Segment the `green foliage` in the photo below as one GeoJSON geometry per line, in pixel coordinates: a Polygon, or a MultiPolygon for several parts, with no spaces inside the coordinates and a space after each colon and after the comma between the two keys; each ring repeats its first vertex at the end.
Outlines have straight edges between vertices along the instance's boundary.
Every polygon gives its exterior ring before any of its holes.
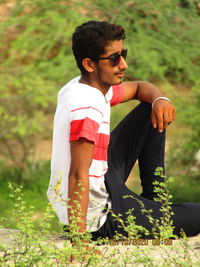
{"type": "MultiPolygon", "coordinates": [[[[195,153],[200,149],[200,114],[199,110],[200,102],[200,75],[200,48],[199,50],[200,36],[199,32],[200,24],[200,11],[199,4],[194,0],[168,0],[164,1],[148,0],[115,1],[95,0],[93,3],[93,10],[100,13],[102,18],[110,22],[123,25],[126,31],[126,38],[125,45],[128,49],[128,56],[127,60],[129,65],[126,76],[128,80],[138,79],[139,80],[150,80],[154,81],[163,80],[167,80],[172,83],[180,83],[184,88],[187,84],[188,91],[193,90],[194,99],[192,103],[188,103],[188,98],[183,105],[179,106],[179,110],[182,114],[182,119],[181,124],[190,129],[184,136],[183,148],[178,154],[176,153],[178,148],[177,144],[172,149],[172,158],[174,163],[181,162],[181,168],[188,166],[189,170],[186,174],[190,175],[190,167],[194,166],[194,161],[195,153]],[[174,158],[173,154],[177,154],[174,158]]],[[[195,176],[199,176],[199,169],[195,176]]]]}
{"type": "Polygon", "coordinates": [[[3,153],[5,158],[8,158],[17,166],[24,169],[28,159],[28,157],[33,151],[34,146],[38,139],[40,141],[40,135],[51,131],[49,126],[52,124],[47,124],[46,120],[47,120],[46,116],[49,106],[53,105],[52,92],[52,86],[36,75],[32,75],[31,72],[27,75],[18,73],[15,77],[13,74],[4,73],[0,75],[1,82],[0,89],[1,96],[0,103],[1,107],[0,111],[1,117],[0,126],[2,130],[0,136],[0,140],[2,145],[2,149],[1,153],[3,153]]]}
{"type": "MultiPolygon", "coordinates": [[[[23,199],[22,187],[15,188],[9,183],[9,187],[11,191],[10,197],[15,199],[15,202],[12,214],[9,219],[15,221],[15,227],[20,231],[12,233],[10,230],[10,234],[13,235],[14,247],[12,244],[10,248],[8,248],[2,244],[1,249],[1,263],[5,266],[35,266],[35,264],[41,264],[45,265],[47,261],[51,259],[55,251],[55,248],[44,243],[48,241],[48,237],[50,233],[51,224],[50,223],[51,218],[54,217],[52,210],[50,206],[47,207],[44,218],[41,222],[39,231],[35,229],[32,219],[33,211],[33,206],[27,206],[23,199]]],[[[59,258],[60,254],[65,252],[65,258],[69,252],[70,248],[68,247],[62,251],[59,251],[60,253],[55,254],[54,259],[59,258]]]]}
{"type": "Polygon", "coordinates": [[[198,193],[200,189],[199,185],[200,173],[200,123],[199,125],[200,117],[199,107],[200,105],[200,92],[196,85],[189,93],[189,89],[185,90],[183,96],[180,95],[175,98],[175,104],[177,108],[177,121],[176,119],[174,138],[170,140],[170,145],[168,155],[168,166],[169,175],[177,176],[174,186],[176,187],[171,189],[177,194],[173,195],[180,201],[186,201],[188,198],[191,201],[199,202],[198,193]],[[175,189],[179,188],[179,190],[175,189]]]}
{"type": "Polygon", "coordinates": [[[196,154],[200,149],[200,113],[199,109],[200,105],[200,81],[199,84],[198,82],[194,88],[193,87],[194,96],[192,99],[191,104],[187,106],[183,112],[184,120],[185,124],[189,126],[189,133],[187,133],[186,137],[186,141],[183,147],[183,152],[181,157],[183,164],[184,164],[188,162],[191,163],[187,165],[191,166],[195,166],[196,163],[198,165],[196,175],[200,180],[200,171],[199,173],[200,167],[200,158],[196,160],[196,154]]]}
{"type": "Polygon", "coordinates": [[[1,153],[8,159],[21,169],[27,168],[27,160],[34,150],[36,143],[45,137],[50,137],[52,126],[52,114],[55,108],[57,89],[77,72],[71,51],[71,36],[76,25],[81,23],[85,20],[84,16],[79,16],[79,12],[74,7],[73,1],[62,2],[57,0],[53,1],[40,0],[32,1],[26,0],[24,1],[18,0],[13,5],[10,15],[5,21],[0,24],[0,33],[1,37],[0,50],[1,50],[0,57],[1,70],[0,75],[0,115],[1,117],[0,126],[2,130],[0,136],[0,142],[2,146],[1,153]],[[48,122],[49,118],[51,121],[50,125],[48,122]]]}
{"type": "Polygon", "coordinates": [[[158,238],[163,241],[164,239],[173,238],[177,238],[177,236],[173,234],[174,229],[173,222],[171,218],[173,214],[171,206],[172,202],[169,200],[173,197],[172,196],[169,191],[169,184],[173,182],[173,178],[165,176],[163,173],[163,168],[159,167],[155,170],[155,175],[160,176],[163,180],[163,182],[155,181],[154,184],[154,193],[155,191],[157,197],[153,200],[158,202],[161,204],[160,211],[162,215],[159,219],[157,219],[153,218],[152,214],[153,210],[147,210],[143,203],[143,202],[132,196],[124,196],[124,198],[129,198],[129,197],[133,198],[140,204],[142,213],[145,214],[149,221],[152,226],[152,232],[147,231],[147,230],[140,227],[134,225],[135,217],[131,215],[131,211],[128,212],[129,216],[128,217],[128,226],[124,227],[129,234],[133,232],[134,233],[134,237],[136,237],[135,233],[136,234],[142,233],[147,236],[152,235],[155,237],[153,238],[158,238]]]}
{"type": "MultiPolygon", "coordinates": [[[[185,102],[178,106],[179,110],[183,115],[182,121],[188,128],[183,144],[185,148],[178,153],[179,145],[174,148],[171,156],[173,163],[180,163],[179,170],[187,167],[188,176],[195,163],[194,157],[200,146],[200,129],[199,118],[200,92],[199,87],[200,59],[199,40],[200,13],[199,4],[194,0],[167,0],[163,1],[133,0],[115,1],[99,0],[80,2],[82,1],[38,0],[18,0],[11,1],[9,14],[0,24],[0,113],[1,119],[0,123],[1,131],[0,136],[1,154],[8,163],[12,162],[17,168],[26,172],[29,167],[29,160],[33,158],[36,145],[44,138],[50,138],[53,118],[56,102],[56,95],[60,87],[79,72],[74,61],[71,49],[71,36],[76,26],[88,20],[93,16],[94,19],[103,20],[123,25],[126,31],[126,46],[129,50],[128,57],[129,68],[127,72],[127,80],[137,79],[158,81],[166,79],[170,82],[183,84],[188,86],[188,92],[193,87],[194,98],[191,103],[185,102]]],[[[120,106],[113,109],[112,116],[112,129],[117,122],[129,110],[129,106],[120,106]]],[[[6,6],[9,0],[0,2],[0,8],[6,6]]],[[[199,178],[199,170],[194,176],[199,178]]],[[[15,177],[20,177],[18,170],[15,177]]],[[[16,179],[18,183],[22,180],[16,179]]]]}
{"type": "Polygon", "coordinates": [[[98,10],[104,19],[112,23],[117,23],[123,25],[126,30],[127,41],[126,45],[129,49],[128,62],[129,63],[128,78],[132,80],[134,78],[145,80],[154,79],[158,80],[168,78],[172,81],[179,82],[190,82],[195,83],[199,79],[200,65],[198,60],[200,56],[199,45],[200,37],[198,33],[200,24],[199,13],[196,5],[196,1],[186,1],[189,5],[183,5],[182,1],[178,0],[158,1],[154,0],[130,1],[123,1],[119,0],[116,2],[103,0],[96,0],[92,2],[94,10],[98,10]]]}
{"type": "MultiPolygon", "coordinates": [[[[76,227],[71,227],[71,231],[67,233],[65,238],[57,237],[58,244],[52,234],[51,228],[52,208],[48,206],[43,218],[40,223],[39,231],[35,228],[31,218],[33,209],[24,202],[22,187],[14,188],[10,183],[9,187],[11,191],[10,197],[14,198],[15,202],[10,219],[15,222],[15,227],[18,231],[10,230],[10,243],[1,242],[0,247],[0,266],[67,266],[71,263],[81,266],[127,266],[127,264],[133,266],[141,266],[142,263],[145,266],[172,266],[198,266],[200,258],[189,245],[186,238],[181,239],[178,243],[169,246],[169,242],[168,235],[165,228],[160,227],[161,233],[163,240],[153,239],[152,244],[145,239],[133,239],[139,236],[130,234],[130,240],[122,240],[118,239],[110,241],[103,239],[102,242],[103,246],[97,247],[95,242],[91,243],[90,236],[84,235],[84,237],[76,232],[76,227]],[[72,240],[77,244],[71,245],[68,239],[72,240]],[[159,260],[154,256],[159,253],[159,260]],[[127,247],[120,249],[121,245],[127,247]],[[165,246],[168,244],[167,249],[165,246]],[[61,240],[63,244],[61,246],[61,240]]],[[[136,226],[131,220],[135,218],[130,218],[129,222],[132,227],[136,226]]],[[[158,191],[165,197],[166,188],[162,191],[158,191]]],[[[130,227],[125,230],[134,232],[130,227]]],[[[166,198],[164,202],[168,202],[166,198]]],[[[1,227],[3,226],[1,222],[1,227]]]]}
{"type": "MultiPolygon", "coordinates": [[[[19,1],[13,6],[9,17],[1,24],[0,29],[2,39],[0,60],[1,64],[0,86],[1,100],[1,128],[4,129],[0,137],[5,157],[9,157],[15,164],[23,168],[28,157],[37,140],[38,134],[43,135],[50,132],[51,124],[47,124],[47,114],[51,114],[55,106],[56,93],[60,86],[77,73],[71,50],[71,35],[75,26],[89,19],[89,12],[81,12],[80,3],[71,1],[66,2],[39,0],[33,2],[28,0],[24,1],[19,1]]],[[[125,27],[127,35],[127,46],[129,50],[129,67],[127,79],[160,79],[169,78],[170,80],[196,84],[199,79],[199,51],[198,47],[199,39],[199,12],[195,1],[170,0],[162,2],[153,0],[113,2],[95,0],[91,3],[87,2],[85,4],[95,15],[111,22],[121,24],[125,27]]],[[[198,117],[190,125],[196,124],[198,117]]]]}
{"type": "MultiPolygon", "coordinates": [[[[15,223],[10,220],[10,213],[14,204],[14,199],[9,197],[8,182],[10,182],[16,186],[20,184],[23,188],[24,199],[27,205],[31,205],[35,207],[34,212],[33,219],[36,226],[38,225],[38,222],[46,208],[48,201],[46,194],[49,182],[50,172],[50,165],[49,161],[47,162],[37,162],[28,164],[28,170],[23,172],[17,167],[8,168],[6,164],[0,161],[0,196],[1,200],[0,205],[1,215],[0,217],[4,217],[7,222],[7,225],[12,228],[15,227],[15,223]]],[[[55,218],[53,226],[59,232],[59,227],[55,218]]]]}
{"type": "Polygon", "coordinates": [[[192,171],[187,170],[189,173],[189,175],[185,176],[185,174],[179,175],[180,176],[176,178],[174,183],[169,187],[170,189],[171,194],[173,195],[174,203],[189,202],[200,203],[199,196],[200,189],[199,178],[199,173],[195,172],[194,174],[192,171]]]}
{"type": "Polygon", "coordinates": [[[171,221],[171,216],[174,214],[171,207],[172,203],[171,198],[172,200],[172,196],[169,191],[169,184],[173,182],[175,180],[171,177],[168,177],[163,174],[163,168],[158,167],[160,168],[156,168],[155,175],[159,176],[165,180],[162,182],[155,181],[154,184],[154,191],[157,195],[157,198],[155,199],[154,200],[162,204],[160,210],[162,214],[162,218],[161,219],[159,223],[158,221],[157,227],[159,227],[160,236],[158,236],[162,239],[171,237],[176,238],[176,237],[173,233],[174,228],[173,223],[172,219],[171,221]]]}

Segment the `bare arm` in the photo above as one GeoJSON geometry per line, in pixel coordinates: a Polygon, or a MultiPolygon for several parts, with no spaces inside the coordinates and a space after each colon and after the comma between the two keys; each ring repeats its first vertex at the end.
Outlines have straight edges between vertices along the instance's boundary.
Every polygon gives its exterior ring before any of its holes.
{"type": "Polygon", "coordinates": [[[69,174],[69,189],[68,193],[69,201],[68,203],[70,208],[68,208],[69,224],[72,224],[74,219],[79,231],[84,233],[86,230],[86,219],[88,206],[89,192],[89,168],[91,164],[92,160],[93,153],[94,147],[94,143],[82,138],[81,140],[75,141],[70,142],[71,156],[71,162],[69,174]]]}
{"type": "MultiPolygon", "coordinates": [[[[135,82],[129,82],[123,83],[124,89],[124,97],[122,102],[126,102],[132,99],[137,99],[140,101],[144,101],[150,103],[151,103],[157,98],[163,96],[162,92],[155,86],[150,83],[141,81],[137,81],[135,82]]],[[[152,110],[152,114],[151,116],[153,127],[159,129],[157,130],[161,132],[174,120],[175,120],[176,113],[176,109],[171,103],[163,99],[161,100],[156,101],[152,110]]]]}
{"type": "Polygon", "coordinates": [[[135,81],[131,82],[127,82],[123,83],[124,89],[124,95],[123,102],[126,102],[132,99],[137,99],[140,101],[144,101],[150,103],[152,103],[154,99],[155,99],[158,97],[163,96],[162,92],[155,86],[152,84],[147,82],[139,81],[135,81]]]}

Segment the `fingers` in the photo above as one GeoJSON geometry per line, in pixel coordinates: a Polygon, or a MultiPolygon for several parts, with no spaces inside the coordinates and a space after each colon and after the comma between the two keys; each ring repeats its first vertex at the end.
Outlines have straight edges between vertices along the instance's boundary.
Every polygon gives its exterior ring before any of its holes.
{"type": "Polygon", "coordinates": [[[161,111],[156,114],[157,118],[157,123],[158,127],[157,127],[159,132],[162,132],[164,128],[165,123],[164,122],[164,115],[162,111],[161,111]]]}
{"type": "Polygon", "coordinates": [[[156,112],[152,111],[151,119],[152,121],[153,127],[158,129],[159,133],[160,132],[164,131],[162,130],[165,129],[167,125],[165,121],[164,123],[164,116],[162,111],[156,112]]]}
{"type": "Polygon", "coordinates": [[[166,113],[163,113],[163,129],[166,129],[169,124],[171,123],[170,118],[170,116],[171,118],[170,113],[166,112],[168,113],[164,112],[166,113]]]}
{"type": "Polygon", "coordinates": [[[154,112],[152,112],[151,117],[152,123],[154,128],[157,128],[157,120],[156,116],[154,112]]]}
{"type": "Polygon", "coordinates": [[[169,124],[175,120],[176,114],[176,110],[174,106],[169,103],[165,103],[161,102],[159,103],[155,103],[157,104],[153,110],[152,111],[151,119],[152,121],[153,127],[158,129],[159,132],[161,132],[165,129],[166,129],[169,124]]]}

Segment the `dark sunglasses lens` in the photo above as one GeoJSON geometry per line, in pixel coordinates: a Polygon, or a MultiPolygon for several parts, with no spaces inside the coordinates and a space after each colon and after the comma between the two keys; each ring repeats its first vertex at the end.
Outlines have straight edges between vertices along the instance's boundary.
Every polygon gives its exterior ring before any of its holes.
{"type": "Polygon", "coordinates": [[[127,49],[126,49],[124,50],[123,50],[121,54],[124,59],[126,59],[127,55],[127,49]]]}
{"type": "Polygon", "coordinates": [[[118,65],[120,61],[120,56],[122,55],[119,54],[117,55],[116,55],[113,61],[114,62],[114,66],[117,66],[118,65]]]}
{"type": "Polygon", "coordinates": [[[121,54],[116,55],[114,59],[113,58],[114,66],[117,66],[119,64],[121,55],[125,60],[127,56],[127,49],[126,49],[122,51],[121,54]]]}

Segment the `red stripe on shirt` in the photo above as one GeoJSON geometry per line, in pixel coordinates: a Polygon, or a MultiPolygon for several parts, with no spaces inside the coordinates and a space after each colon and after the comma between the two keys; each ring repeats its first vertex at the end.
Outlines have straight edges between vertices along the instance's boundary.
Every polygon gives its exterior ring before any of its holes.
{"type": "Polygon", "coordinates": [[[112,88],[113,93],[112,98],[110,101],[111,106],[113,106],[119,103],[123,100],[124,88],[122,84],[118,84],[120,85],[113,85],[112,88]]]}
{"type": "Polygon", "coordinates": [[[101,178],[103,175],[99,176],[93,175],[89,175],[89,177],[101,178]]]}
{"type": "Polygon", "coordinates": [[[109,142],[109,135],[104,134],[102,133],[98,133],[97,136],[96,144],[95,145],[93,159],[98,160],[102,160],[107,161],[107,150],[109,142]]]}
{"type": "Polygon", "coordinates": [[[78,110],[86,109],[90,109],[90,108],[95,110],[99,112],[102,116],[103,118],[103,113],[99,110],[91,106],[89,107],[83,107],[72,110],[71,112],[74,112],[78,110]]]}
{"type": "Polygon", "coordinates": [[[77,140],[82,137],[94,142],[95,143],[96,143],[97,133],[99,128],[99,124],[95,121],[91,119],[86,117],[85,119],[79,120],[73,120],[70,124],[70,134],[69,141],[72,141],[77,140]]]}
{"type": "Polygon", "coordinates": [[[93,175],[91,175],[93,174],[89,175],[89,177],[102,178],[100,177],[104,176],[105,172],[109,169],[107,168],[103,170],[104,174],[100,175],[101,176],[93,175]]]}

